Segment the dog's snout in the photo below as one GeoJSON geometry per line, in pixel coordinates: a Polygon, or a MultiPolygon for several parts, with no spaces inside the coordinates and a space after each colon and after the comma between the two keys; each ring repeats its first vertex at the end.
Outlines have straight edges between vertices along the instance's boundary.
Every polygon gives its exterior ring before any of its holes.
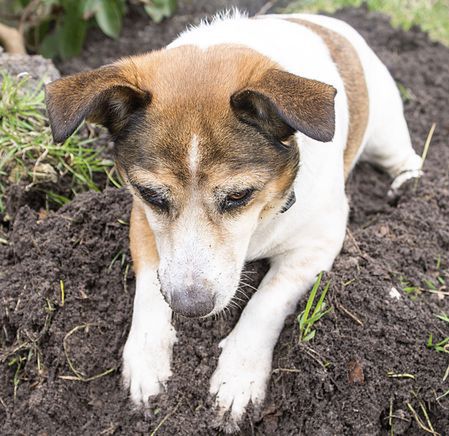
{"type": "Polygon", "coordinates": [[[176,312],[187,317],[201,317],[210,314],[214,308],[215,301],[213,295],[208,291],[199,287],[189,287],[181,291],[175,291],[170,293],[170,307],[176,312]]]}

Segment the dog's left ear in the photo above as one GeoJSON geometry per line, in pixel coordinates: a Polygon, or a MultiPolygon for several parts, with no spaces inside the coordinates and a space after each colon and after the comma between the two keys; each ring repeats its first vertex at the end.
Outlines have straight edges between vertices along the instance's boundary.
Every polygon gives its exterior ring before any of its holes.
{"type": "Polygon", "coordinates": [[[323,142],[331,141],[334,135],[335,127],[335,120],[334,99],[337,91],[334,87],[318,81],[304,78],[281,70],[270,69],[255,83],[231,95],[231,105],[237,116],[245,122],[256,125],[280,139],[285,139],[296,131],[300,131],[311,138],[323,142]]]}
{"type": "Polygon", "coordinates": [[[124,68],[118,65],[110,65],[92,71],[75,74],[52,82],[46,86],[46,104],[53,136],[55,142],[64,142],[76,129],[84,119],[105,125],[113,134],[125,125],[130,115],[136,110],[149,104],[151,99],[151,95],[141,90],[128,79],[129,75],[124,68]]]}

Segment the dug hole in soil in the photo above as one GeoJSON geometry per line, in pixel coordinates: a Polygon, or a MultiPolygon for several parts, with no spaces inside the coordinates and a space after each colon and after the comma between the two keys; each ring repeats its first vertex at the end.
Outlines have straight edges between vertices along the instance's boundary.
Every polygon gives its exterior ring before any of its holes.
{"type": "MultiPolygon", "coordinates": [[[[441,275],[447,279],[449,243],[449,145],[449,49],[431,41],[417,28],[408,32],[392,29],[386,17],[359,9],[348,9],[335,14],[358,29],[410,94],[404,108],[416,150],[420,153],[432,122],[437,125],[425,166],[425,176],[393,205],[386,202],[389,178],[367,165],[358,165],[347,185],[352,210],[345,245],[327,278],[331,280],[329,296],[334,310],[319,322],[315,339],[307,344],[298,344],[298,327],[295,315],[288,318],[274,353],[273,371],[264,408],[259,414],[251,411],[241,429],[245,434],[284,435],[387,435],[393,423],[394,434],[418,435],[425,434],[411,411],[412,406],[425,426],[429,425],[420,407],[424,406],[436,433],[449,434],[449,396],[437,400],[449,387],[442,379],[449,364],[448,355],[425,347],[431,332],[436,340],[449,336],[448,325],[434,316],[449,311],[449,297],[423,291],[412,300],[401,290],[400,276],[418,286],[441,275]],[[414,378],[388,377],[388,373],[409,374],[414,378]],[[399,299],[389,295],[393,286],[399,290],[399,299]]],[[[207,385],[219,358],[218,344],[237,321],[239,313],[217,320],[174,319],[179,340],[174,349],[173,374],[165,394],[156,399],[148,417],[133,410],[121,385],[121,354],[130,326],[135,283],[128,250],[128,226],[131,196],[124,190],[109,189],[104,192],[78,195],[72,203],[44,217],[25,205],[19,210],[11,227],[6,230],[9,245],[0,245],[1,328],[0,335],[0,435],[128,435],[149,434],[162,422],[157,433],[165,435],[216,434],[210,423],[214,420],[207,385]]],[[[90,52],[101,46],[103,59],[94,59],[98,65],[123,54],[119,42],[109,43],[110,51],[106,54],[101,36],[94,33],[88,45],[90,52]]],[[[60,67],[65,72],[91,67],[91,57],[85,55],[60,67]]],[[[249,266],[256,286],[267,267],[262,262],[249,266]]],[[[183,20],[173,20],[174,29],[165,42],[174,36],[183,20]]],[[[143,44],[134,38],[134,51],[141,50],[143,44]]],[[[298,304],[298,314],[305,307],[305,298],[298,304]]]]}

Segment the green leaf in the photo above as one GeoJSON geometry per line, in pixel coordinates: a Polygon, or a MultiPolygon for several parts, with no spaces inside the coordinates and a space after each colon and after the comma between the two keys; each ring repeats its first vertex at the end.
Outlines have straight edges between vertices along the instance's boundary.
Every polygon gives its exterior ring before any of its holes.
{"type": "Polygon", "coordinates": [[[442,315],[434,315],[439,319],[449,323],[449,319],[448,315],[447,315],[444,313],[440,314],[442,315]]]}
{"type": "Polygon", "coordinates": [[[115,39],[119,37],[122,25],[122,15],[120,6],[116,0],[99,0],[96,11],[95,16],[97,23],[102,31],[108,36],[115,39]]]}
{"type": "Polygon", "coordinates": [[[39,47],[39,51],[41,55],[47,58],[54,58],[59,52],[59,37],[58,32],[54,32],[54,33],[46,35],[42,41],[39,47]]]}
{"type": "Polygon", "coordinates": [[[312,330],[311,332],[306,335],[303,339],[304,342],[307,342],[311,340],[315,337],[316,331],[317,330],[312,330]]]}
{"type": "Polygon", "coordinates": [[[60,27],[59,50],[60,56],[64,59],[72,57],[80,53],[85,39],[87,23],[82,16],[82,4],[72,1],[67,3],[67,9],[66,9],[63,17],[63,21],[60,27]]]}
{"type": "Polygon", "coordinates": [[[82,14],[84,19],[88,19],[92,17],[96,12],[98,8],[98,6],[101,0],[85,0],[84,4],[82,8],[82,14]]]}
{"type": "Polygon", "coordinates": [[[176,9],[176,0],[151,0],[151,4],[144,7],[147,14],[157,23],[161,22],[165,18],[169,17],[173,14],[176,9]]]}

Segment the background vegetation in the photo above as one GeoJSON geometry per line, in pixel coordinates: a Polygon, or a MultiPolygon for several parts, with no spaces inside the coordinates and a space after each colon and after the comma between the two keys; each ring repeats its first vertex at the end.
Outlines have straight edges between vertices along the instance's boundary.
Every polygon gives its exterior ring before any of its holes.
{"type": "Polygon", "coordinates": [[[365,4],[369,10],[382,12],[390,16],[393,26],[399,26],[408,31],[414,25],[419,25],[424,31],[428,32],[431,38],[442,42],[449,45],[449,0],[294,0],[286,10],[288,12],[297,12],[301,11],[310,12],[316,12],[320,11],[333,12],[338,9],[345,7],[359,7],[365,4]]]}
{"type": "Polygon", "coordinates": [[[132,3],[143,6],[147,13],[154,21],[158,22],[172,15],[176,8],[176,0],[10,0],[0,2],[0,20],[14,27],[18,27],[20,33],[24,36],[29,50],[38,52],[49,58],[58,56],[64,59],[77,55],[82,49],[85,39],[87,29],[91,26],[97,26],[108,36],[115,39],[119,37],[122,26],[122,20],[127,11],[127,5],[132,3]]]}

